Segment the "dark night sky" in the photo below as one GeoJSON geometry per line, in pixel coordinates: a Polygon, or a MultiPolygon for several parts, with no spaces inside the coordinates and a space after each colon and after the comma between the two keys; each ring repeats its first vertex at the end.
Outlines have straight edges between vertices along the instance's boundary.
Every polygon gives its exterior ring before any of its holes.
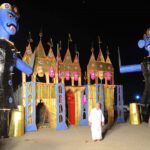
{"type": "MultiPolygon", "coordinates": [[[[137,42],[143,35],[145,31],[150,25],[149,12],[148,4],[143,2],[138,3],[138,2],[132,4],[131,2],[127,1],[126,2],[121,1],[118,3],[113,1],[113,3],[106,0],[105,1],[83,0],[72,0],[68,1],[62,0],[53,0],[42,1],[20,0],[10,1],[19,7],[21,17],[19,22],[20,24],[20,29],[16,36],[12,39],[15,43],[17,48],[23,52],[27,43],[28,32],[31,31],[34,42],[32,45],[34,49],[37,44],[39,39],[38,34],[42,26],[43,30],[43,44],[45,49],[48,50],[47,42],[50,36],[53,38],[55,44],[54,49],[56,48],[56,42],[62,39],[62,46],[63,50],[61,52],[63,56],[66,51],[67,39],[67,34],[71,32],[73,42],[77,44],[80,57],[81,67],[85,70],[91,53],[90,51],[91,43],[93,40],[95,49],[95,54],[99,53],[98,52],[97,35],[100,35],[103,42],[101,47],[105,55],[106,45],[109,45],[110,55],[113,64],[115,68],[115,78],[116,84],[123,84],[124,86],[125,101],[130,101],[134,99],[134,94],[137,93],[143,94],[142,93],[144,86],[142,74],[138,73],[120,75],[118,71],[117,46],[119,45],[122,59],[122,64],[127,64],[140,63],[147,54],[144,50],[137,47],[137,42]]],[[[73,44],[72,45],[72,57],[74,55],[73,44]]]]}

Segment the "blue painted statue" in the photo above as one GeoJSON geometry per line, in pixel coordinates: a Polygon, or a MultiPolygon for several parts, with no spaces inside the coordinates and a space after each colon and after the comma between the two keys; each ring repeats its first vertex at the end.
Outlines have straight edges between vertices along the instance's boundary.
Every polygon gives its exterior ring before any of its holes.
{"type": "Polygon", "coordinates": [[[120,55],[119,58],[120,72],[123,73],[135,72],[139,72],[142,71],[144,77],[145,83],[145,87],[142,98],[142,105],[143,103],[145,107],[144,108],[142,113],[143,115],[143,120],[147,122],[149,117],[150,117],[150,29],[149,27],[146,31],[146,32],[143,37],[143,39],[139,40],[138,43],[138,47],[141,48],[145,48],[146,51],[148,51],[148,56],[146,57],[144,57],[144,59],[141,64],[137,64],[124,66],[121,66],[120,55]]]}
{"type": "Polygon", "coordinates": [[[15,67],[20,70],[24,72],[28,75],[32,74],[32,70],[31,67],[26,64],[20,59],[17,56],[17,51],[14,45],[9,39],[11,35],[15,35],[19,28],[19,26],[17,22],[19,18],[19,15],[17,7],[13,6],[12,6],[8,3],[2,3],[4,4],[0,5],[0,108],[15,108],[15,101],[13,95],[13,87],[12,80],[13,68],[15,67]]]}
{"type": "MultiPolygon", "coordinates": [[[[139,40],[138,44],[139,48],[145,48],[145,50],[147,50],[149,55],[148,56],[144,58],[143,62],[141,64],[141,68],[145,81],[145,87],[142,99],[142,104],[143,102],[146,106],[147,105],[149,111],[150,103],[150,28],[148,28],[146,32],[146,34],[144,34],[144,36],[142,40],[139,40]]],[[[150,115],[150,110],[149,113],[150,115]]]]}
{"type": "Polygon", "coordinates": [[[145,81],[145,88],[142,99],[142,103],[148,105],[150,105],[150,29],[149,27],[144,35],[143,39],[139,40],[138,43],[139,48],[145,48],[146,51],[148,51],[148,56],[144,58],[143,62],[140,64],[129,65],[125,66],[121,66],[121,62],[119,57],[120,72],[123,73],[137,72],[141,72],[142,71],[145,81]]]}

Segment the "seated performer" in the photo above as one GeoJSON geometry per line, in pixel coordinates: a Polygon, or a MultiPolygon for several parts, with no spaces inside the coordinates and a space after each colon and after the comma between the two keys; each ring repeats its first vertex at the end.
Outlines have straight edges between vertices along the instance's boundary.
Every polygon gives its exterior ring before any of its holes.
{"type": "Polygon", "coordinates": [[[89,123],[91,127],[92,139],[93,141],[97,141],[97,140],[101,141],[102,139],[102,126],[104,126],[104,117],[102,112],[100,108],[100,103],[97,103],[95,108],[92,109],[90,113],[89,119],[89,123]]]}

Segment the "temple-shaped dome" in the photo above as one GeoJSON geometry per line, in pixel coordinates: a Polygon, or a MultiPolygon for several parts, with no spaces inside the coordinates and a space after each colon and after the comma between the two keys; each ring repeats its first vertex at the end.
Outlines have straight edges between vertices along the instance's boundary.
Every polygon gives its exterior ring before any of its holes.
{"type": "Polygon", "coordinates": [[[100,48],[99,53],[97,59],[97,61],[101,62],[105,62],[105,60],[101,49],[100,48]]]}
{"type": "Polygon", "coordinates": [[[50,47],[47,57],[48,63],[48,65],[52,65],[50,64],[56,65],[56,59],[53,52],[52,47],[50,47]]]}
{"type": "Polygon", "coordinates": [[[68,48],[67,50],[63,61],[64,71],[72,71],[72,60],[71,56],[70,51],[68,48]]]}
{"type": "Polygon", "coordinates": [[[25,63],[29,64],[31,60],[32,52],[32,51],[31,47],[30,42],[26,48],[23,58],[22,58],[25,63]]]}
{"type": "Polygon", "coordinates": [[[73,66],[73,70],[74,72],[78,72],[78,73],[81,77],[81,69],[79,61],[79,54],[80,53],[76,54],[74,59],[73,66]]]}
{"type": "Polygon", "coordinates": [[[43,45],[41,40],[41,38],[38,44],[38,45],[35,50],[36,50],[36,54],[35,52],[36,57],[42,58],[46,57],[45,51],[43,47],[43,45]]]}
{"type": "Polygon", "coordinates": [[[94,69],[95,67],[95,65],[96,61],[94,53],[94,48],[92,48],[91,51],[92,53],[87,67],[90,69],[94,69]]]}

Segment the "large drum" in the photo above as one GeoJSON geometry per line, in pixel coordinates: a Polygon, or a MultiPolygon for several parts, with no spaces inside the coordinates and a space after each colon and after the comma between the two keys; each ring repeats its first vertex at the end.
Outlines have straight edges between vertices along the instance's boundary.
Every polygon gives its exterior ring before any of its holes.
{"type": "Polygon", "coordinates": [[[10,114],[10,109],[0,109],[0,138],[7,138],[8,136],[9,129],[9,125],[10,121],[9,122],[10,114]]]}
{"type": "Polygon", "coordinates": [[[139,125],[140,123],[140,119],[139,108],[137,104],[135,103],[131,103],[130,106],[130,124],[135,125],[139,125]]]}

